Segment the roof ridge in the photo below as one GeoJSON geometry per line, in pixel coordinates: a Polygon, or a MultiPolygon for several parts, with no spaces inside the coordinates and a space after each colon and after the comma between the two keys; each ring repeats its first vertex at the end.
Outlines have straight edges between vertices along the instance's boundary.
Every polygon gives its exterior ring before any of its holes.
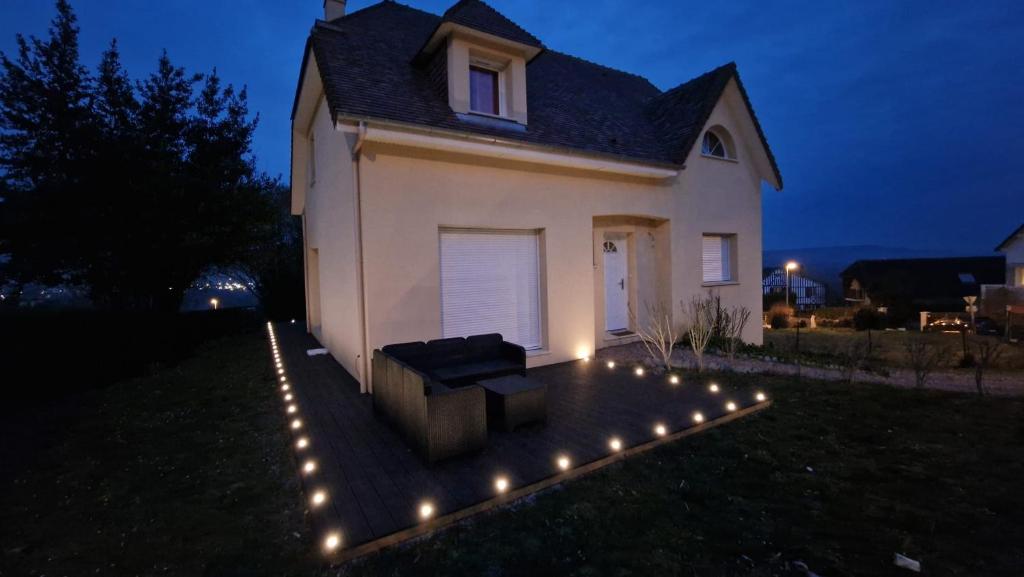
{"type": "Polygon", "coordinates": [[[418,12],[432,16],[436,18],[439,17],[438,15],[395,0],[380,0],[380,1],[349,13],[347,13],[337,18],[330,20],[316,19],[317,24],[322,24],[331,25],[355,16],[359,16],[386,6],[390,5],[413,11],[418,12]]]}
{"type": "Polygon", "coordinates": [[[658,88],[647,78],[640,74],[626,71],[592,61],[582,57],[574,55],[551,49],[546,49],[545,52],[556,54],[562,56],[599,68],[607,70],[626,76],[628,76],[640,79],[646,82],[656,89],[658,88]]]}
{"type": "Polygon", "coordinates": [[[853,264],[865,262],[884,262],[888,263],[899,262],[947,261],[992,259],[1005,259],[1004,255],[976,255],[974,256],[945,256],[923,257],[869,258],[856,260],[853,264]]]}
{"type": "Polygon", "coordinates": [[[734,60],[707,71],[686,81],[676,86],[662,92],[660,96],[667,96],[708,77],[717,74],[726,69],[737,72],[738,68],[734,60]]]}

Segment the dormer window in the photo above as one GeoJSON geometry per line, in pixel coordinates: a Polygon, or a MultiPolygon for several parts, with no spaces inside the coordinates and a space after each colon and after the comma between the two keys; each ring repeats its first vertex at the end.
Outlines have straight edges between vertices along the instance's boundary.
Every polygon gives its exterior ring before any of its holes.
{"type": "Polygon", "coordinates": [[[712,129],[707,130],[704,134],[702,142],[702,147],[701,151],[704,156],[721,159],[734,160],[736,159],[731,137],[723,127],[717,126],[712,129]]]}
{"type": "Polygon", "coordinates": [[[470,66],[470,111],[494,115],[499,115],[500,111],[499,92],[499,75],[497,71],[477,66],[470,66]]]}

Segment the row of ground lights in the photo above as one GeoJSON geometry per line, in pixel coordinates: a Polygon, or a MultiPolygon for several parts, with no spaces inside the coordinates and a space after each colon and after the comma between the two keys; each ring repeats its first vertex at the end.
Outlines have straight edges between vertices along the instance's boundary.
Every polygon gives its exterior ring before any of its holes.
{"type": "MultiPolygon", "coordinates": [[[[289,427],[297,434],[296,451],[305,452],[310,444],[309,438],[300,434],[304,424],[298,414],[298,407],[294,400],[277,344],[272,324],[268,322],[268,331],[281,391],[286,405],[286,412],[293,417],[289,427]]],[[[341,547],[341,534],[337,531],[329,531],[323,541],[324,550],[329,554],[341,547]]],[[[418,507],[419,518],[423,521],[427,521],[434,517],[436,511],[433,502],[423,500],[418,507]]],[[[497,494],[507,493],[511,486],[508,476],[500,475],[494,479],[494,488],[497,494]]],[[[325,489],[316,489],[311,497],[311,506],[315,509],[326,503],[328,496],[325,489]]],[[[558,455],[555,460],[558,469],[565,472],[572,468],[571,458],[565,453],[558,455]]],[[[311,458],[305,461],[302,466],[303,475],[310,476],[316,472],[316,461],[311,458]]],[[[612,452],[620,452],[624,446],[621,438],[613,437],[609,440],[609,447],[612,452]]],[[[668,429],[663,423],[656,423],[653,430],[657,437],[664,437],[669,433],[668,429]]],[[[706,419],[700,411],[693,413],[692,418],[695,424],[702,424],[706,419]]],[[[735,412],[739,407],[732,401],[728,401],[725,406],[728,412],[735,412]]],[[[754,396],[757,402],[766,402],[766,395],[760,391],[754,396]]],[[[669,384],[678,385],[680,381],[678,375],[669,375],[669,384]]],[[[709,387],[709,391],[716,394],[720,392],[719,385],[712,383],[709,387]]],[[[645,375],[644,367],[636,367],[633,372],[640,377],[645,375]]],[[[614,361],[607,361],[608,369],[613,369],[617,366],[614,361]]],[[[583,362],[589,362],[589,357],[583,357],[583,362]]]]}
{"type": "MultiPolygon", "coordinates": [[[[737,404],[731,400],[726,402],[725,407],[728,412],[735,412],[738,408],[737,404]]],[[[677,385],[681,383],[678,375],[670,374],[668,380],[671,385],[677,385]]],[[[755,395],[756,403],[764,402],[768,399],[763,392],[759,391],[755,395]]],[[[641,366],[636,366],[633,371],[636,376],[642,377],[646,374],[645,369],[641,366]]],[[[716,394],[720,392],[719,384],[712,383],[707,387],[710,392],[716,394]]],[[[703,415],[699,412],[693,413],[693,419],[696,423],[700,423],[704,420],[703,415]]],[[[616,369],[616,362],[610,359],[606,364],[607,368],[611,370],[616,369]]],[[[656,425],[656,432],[661,437],[665,434],[658,431],[664,430],[664,426],[656,425]]],[[[580,359],[585,363],[589,363],[591,357],[585,356],[580,359]]]]}
{"type": "MultiPolygon", "coordinates": [[[[506,493],[511,487],[508,477],[499,474],[494,481],[494,489],[499,494],[506,493]]],[[[557,467],[562,471],[568,471],[572,465],[569,455],[561,454],[556,457],[557,467]]],[[[624,443],[620,437],[611,437],[608,442],[611,452],[616,453],[624,449],[624,443]]],[[[653,430],[657,438],[669,435],[669,429],[662,423],[655,423],[653,430]]],[[[699,425],[705,421],[705,416],[697,410],[692,416],[694,423],[699,425]]],[[[739,409],[737,404],[730,400],[725,403],[726,410],[731,413],[739,409]]],[[[754,397],[757,403],[765,402],[767,398],[763,392],[757,391],[754,397]]],[[[647,373],[643,367],[637,366],[633,371],[636,376],[642,377],[647,373]]],[[[678,376],[673,374],[669,376],[668,382],[673,385],[677,385],[681,382],[678,376]]],[[[708,388],[710,392],[716,394],[720,392],[719,384],[711,383],[708,388]]],[[[616,363],[610,360],[605,365],[610,369],[615,369],[616,363]]],[[[584,356],[580,359],[588,364],[591,360],[589,356],[584,356]]]]}
{"type": "MultiPolygon", "coordinates": [[[[289,425],[296,437],[295,446],[298,453],[306,455],[312,441],[302,432],[304,424],[299,413],[299,408],[286,373],[274,330],[273,325],[268,322],[267,326],[274,362],[275,370],[285,406],[286,414],[292,419],[289,425]]],[[[341,532],[332,530],[327,533],[323,540],[323,547],[326,553],[332,553],[341,546],[341,532]]],[[[328,492],[323,488],[314,490],[310,498],[310,506],[316,510],[328,501],[328,492]]],[[[315,459],[309,457],[303,462],[301,468],[303,475],[311,478],[317,470],[317,463],[315,459]]]]}

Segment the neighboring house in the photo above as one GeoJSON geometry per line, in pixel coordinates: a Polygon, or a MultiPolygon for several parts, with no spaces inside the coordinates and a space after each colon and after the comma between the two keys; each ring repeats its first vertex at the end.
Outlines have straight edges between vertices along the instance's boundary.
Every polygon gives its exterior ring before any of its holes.
{"type": "MultiPolygon", "coordinates": [[[[806,310],[826,306],[828,302],[828,287],[823,283],[798,273],[791,273],[789,275],[789,286],[791,298],[791,305],[800,310],[806,310]]],[[[762,275],[763,295],[767,297],[773,295],[778,295],[780,300],[784,300],[787,284],[787,276],[786,271],[782,266],[773,268],[763,268],[762,275]]]]}
{"type": "Polygon", "coordinates": [[[996,247],[996,251],[1004,254],[1006,263],[1005,277],[997,282],[982,285],[981,302],[982,312],[995,318],[1002,318],[1004,314],[1024,315],[1024,224],[1005,239],[1000,245],[996,247]]]}
{"type": "Polygon", "coordinates": [[[895,259],[887,260],[859,260],[841,272],[846,302],[853,304],[862,304],[880,307],[898,307],[906,311],[962,312],[966,305],[963,296],[980,296],[980,285],[1003,281],[1005,270],[1005,259],[1001,257],[964,257],[958,258],[895,259]]]}
{"type": "Polygon", "coordinates": [[[1006,261],[1006,268],[1005,285],[1010,288],[1020,289],[1024,289],[1024,225],[1022,225],[1005,239],[995,250],[1004,254],[1006,261]]]}
{"type": "MultiPolygon", "coordinates": [[[[314,335],[368,390],[368,357],[385,344],[496,332],[528,349],[528,367],[570,361],[633,337],[638,323],[647,323],[647,307],[661,303],[682,323],[679,303],[714,289],[729,306],[761,307],[762,181],[780,190],[783,181],[733,63],[663,92],[643,78],[548,49],[541,41],[479,0],[462,0],[439,16],[387,0],[344,16],[344,2],[327,0],[326,21],[315,23],[306,46],[293,111],[292,158],[292,212],[303,217],[308,325],[314,335]]],[[[752,322],[742,338],[760,344],[761,328],[752,322]]]]}

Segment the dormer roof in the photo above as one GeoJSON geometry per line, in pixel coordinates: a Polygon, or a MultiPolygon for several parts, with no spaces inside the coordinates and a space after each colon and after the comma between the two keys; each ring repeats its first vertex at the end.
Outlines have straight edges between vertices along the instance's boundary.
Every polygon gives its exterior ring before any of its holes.
{"type": "Polygon", "coordinates": [[[443,14],[441,18],[441,24],[448,22],[483,32],[521,44],[538,48],[543,48],[542,42],[534,36],[481,0],[460,0],[443,14]]]}

